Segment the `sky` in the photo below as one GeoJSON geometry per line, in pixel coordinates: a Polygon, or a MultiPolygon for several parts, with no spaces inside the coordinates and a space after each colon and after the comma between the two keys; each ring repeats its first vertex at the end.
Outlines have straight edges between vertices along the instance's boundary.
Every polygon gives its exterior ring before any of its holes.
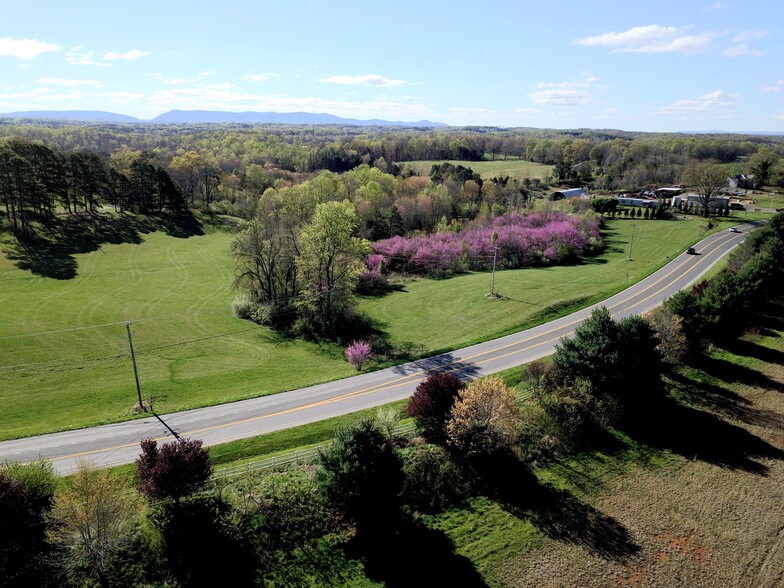
{"type": "Polygon", "coordinates": [[[656,132],[722,131],[737,132],[780,132],[784,130],[784,3],[779,0],[575,0],[501,1],[430,0],[379,2],[289,0],[217,1],[6,0],[0,15],[0,112],[55,110],[102,110],[148,119],[173,109],[196,110],[327,113],[347,118],[508,127],[617,129],[656,132]]]}

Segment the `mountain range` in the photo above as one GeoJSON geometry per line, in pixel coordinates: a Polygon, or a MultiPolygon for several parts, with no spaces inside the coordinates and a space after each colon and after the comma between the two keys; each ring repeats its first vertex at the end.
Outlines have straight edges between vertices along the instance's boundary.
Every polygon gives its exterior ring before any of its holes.
{"type": "Polygon", "coordinates": [[[422,120],[414,122],[392,121],[377,119],[363,120],[339,117],[332,114],[300,112],[287,113],[269,112],[238,112],[199,110],[171,110],[152,119],[146,120],[126,115],[102,111],[80,110],[69,110],[65,111],[22,111],[0,114],[0,118],[7,118],[88,122],[175,124],[190,123],[267,123],[324,125],[328,124],[341,125],[374,126],[435,127],[448,126],[443,123],[422,120]]]}

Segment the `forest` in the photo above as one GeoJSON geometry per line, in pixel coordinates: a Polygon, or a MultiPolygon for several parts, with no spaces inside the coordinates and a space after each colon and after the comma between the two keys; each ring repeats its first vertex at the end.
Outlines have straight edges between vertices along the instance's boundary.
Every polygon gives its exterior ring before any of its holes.
{"type": "MultiPolygon", "coordinates": [[[[470,161],[517,159],[553,166],[552,184],[582,186],[594,191],[635,191],[647,186],[680,183],[689,164],[708,161],[728,165],[728,174],[739,172],[754,175],[757,185],[784,185],[784,170],[780,163],[784,150],[784,138],[773,135],[691,134],[637,133],[596,129],[561,130],[477,127],[391,129],[379,127],[237,124],[107,124],[0,121],[3,154],[0,175],[0,196],[8,214],[22,215],[24,210],[51,211],[56,203],[66,210],[82,209],[101,203],[155,211],[182,205],[252,219],[260,197],[269,187],[278,190],[298,185],[325,170],[340,175],[364,164],[385,174],[379,187],[385,199],[377,204],[388,210],[392,199],[399,211],[408,211],[404,230],[432,230],[422,211],[415,211],[417,199],[439,188],[449,197],[455,215],[475,216],[482,206],[515,212],[539,186],[524,178],[474,178],[469,168],[433,171],[429,178],[413,177],[404,164],[409,161],[448,160],[470,161]],[[26,199],[21,194],[36,184],[46,187],[36,198],[26,199]],[[92,169],[93,186],[83,186],[86,169],[92,169]]],[[[345,183],[350,199],[361,185],[345,183]]],[[[372,193],[359,199],[372,202],[372,193]]]]}

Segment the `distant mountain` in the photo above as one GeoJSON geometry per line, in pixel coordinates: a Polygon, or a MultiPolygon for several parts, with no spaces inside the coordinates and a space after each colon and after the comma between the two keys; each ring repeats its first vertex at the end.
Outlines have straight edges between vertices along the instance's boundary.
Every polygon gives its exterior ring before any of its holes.
{"type": "Polygon", "coordinates": [[[311,124],[315,125],[334,124],[370,126],[405,126],[430,127],[447,126],[444,124],[423,120],[415,122],[391,121],[377,119],[363,120],[344,118],[329,114],[300,112],[288,113],[266,112],[240,112],[193,110],[172,110],[155,118],[151,122],[162,123],[267,123],[290,124],[311,124]]]}
{"type": "Polygon", "coordinates": [[[143,122],[142,120],[131,116],[102,111],[70,110],[72,111],[21,111],[4,114],[0,114],[0,117],[60,120],[100,122],[131,123],[143,122]]]}
{"type": "Polygon", "coordinates": [[[9,118],[87,122],[140,123],[265,123],[290,124],[381,126],[432,127],[448,126],[443,123],[439,123],[423,120],[415,122],[389,121],[377,119],[363,120],[344,118],[324,113],[312,113],[302,112],[288,113],[266,112],[238,112],[195,110],[171,110],[148,121],[130,116],[101,111],[69,110],[71,111],[23,111],[0,114],[0,118],[9,118]]]}

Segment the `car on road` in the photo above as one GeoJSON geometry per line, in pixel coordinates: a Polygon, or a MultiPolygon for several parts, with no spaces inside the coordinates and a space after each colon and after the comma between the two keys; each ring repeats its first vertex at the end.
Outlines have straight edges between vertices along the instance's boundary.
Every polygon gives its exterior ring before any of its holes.
{"type": "Polygon", "coordinates": [[[694,255],[696,254],[696,251],[694,247],[689,247],[687,250],[687,254],[694,255]]]}
{"type": "Polygon", "coordinates": [[[735,227],[731,227],[729,230],[730,232],[735,233],[740,233],[739,229],[738,229],[735,227]]]}

